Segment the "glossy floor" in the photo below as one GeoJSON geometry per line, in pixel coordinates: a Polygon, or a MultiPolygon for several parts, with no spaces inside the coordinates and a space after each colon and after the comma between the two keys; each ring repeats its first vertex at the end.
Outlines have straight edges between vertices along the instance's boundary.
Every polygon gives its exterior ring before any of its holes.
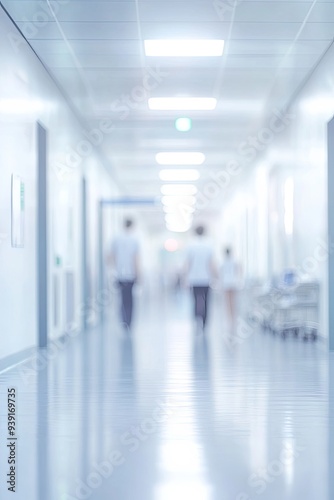
{"type": "Polygon", "coordinates": [[[225,500],[282,499],[331,500],[329,469],[333,442],[333,401],[330,397],[330,371],[333,367],[323,345],[289,339],[285,341],[249,329],[240,322],[237,341],[229,340],[222,322],[219,298],[213,300],[209,327],[205,336],[197,334],[190,319],[191,306],[187,295],[175,297],[159,297],[137,307],[136,324],[129,339],[111,318],[100,328],[73,338],[66,344],[41,352],[40,356],[1,374],[0,499],[49,500],[91,499],[96,500],[225,500]],[[17,391],[17,491],[14,495],[6,489],[7,457],[7,388],[14,386],[17,391]]]}

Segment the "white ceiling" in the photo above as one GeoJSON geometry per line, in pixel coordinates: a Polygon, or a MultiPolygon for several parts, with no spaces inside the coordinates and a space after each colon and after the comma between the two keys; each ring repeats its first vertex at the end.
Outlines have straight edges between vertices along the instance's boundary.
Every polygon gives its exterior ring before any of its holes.
{"type": "Polygon", "coordinates": [[[159,168],[155,162],[155,154],[160,151],[187,149],[205,152],[208,159],[200,169],[202,174],[199,188],[208,178],[208,172],[223,168],[224,161],[236,157],[238,145],[252,133],[256,133],[275,108],[283,108],[317,63],[333,39],[334,27],[334,2],[311,1],[191,0],[164,1],[126,0],[119,1],[71,0],[55,7],[55,18],[50,12],[47,0],[3,0],[2,3],[61,86],[90,127],[96,126],[101,119],[113,120],[117,129],[102,143],[102,152],[127,194],[157,196],[160,190],[159,168]],[[144,76],[150,67],[166,73],[150,96],[188,95],[215,97],[220,101],[215,111],[186,114],[194,119],[192,132],[185,133],[176,132],[174,125],[175,113],[149,111],[146,98],[134,104],[125,115],[111,110],[112,105],[130,95],[134,88],[142,85],[144,76]],[[143,40],[147,38],[223,38],[226,42],[225,52],[222,58],[146,58],[143,53],[143,40]],[[38,27],[28,36],[26,22],[35,22],[40,12],[45,12],[49,22],[43,27],[38,27]],[[234,8],[224,9],[224,16],[219,16],[214,6],[219,2],[226,6],[234,4],[234,8]]]}

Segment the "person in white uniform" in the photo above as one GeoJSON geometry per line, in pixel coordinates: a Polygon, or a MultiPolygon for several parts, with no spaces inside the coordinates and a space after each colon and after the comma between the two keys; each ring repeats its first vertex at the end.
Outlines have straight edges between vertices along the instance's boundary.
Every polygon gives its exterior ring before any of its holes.
{"type": "Polygon", "coordinates": [[[194,242],[188,247],[187,252],[186,271],[189,285],[192,289],[194,298],[194,313],[195,317],[198,322],[200,327],[205,328],[207,321],[208,306],[210,285],[211,281],[215,278],[216,274],[214,259],[214,254],[212,245],[209,240],[205,237],[205,228],[202,226],[198,226],[195,230],[196,238],[194,242]]]}
{"type": "Polygon", "coordinates": [[[234,259],[232,255],[232,251],[229,247],[224,250],[225,256],[224,262],[221,267],[221,271],[220,275],[222,287],[224,293],[231,326],[233,328],[235,327],[236,303],[236,296],[239,285],[240,275],[240,269],[238,263],[234,259]]]}
{"type": "Polygon", "coordinates": [[[136,237],[133,233],[133,229],[134,225],[132,220],[126,219],[124,222],[124,233],[114,239],[112,246],[111,258],[121,294],[121,318],[124,326],[128,329],[131,327],[133,311],[133,287],[139,276],[139,243],[136,237]]]}

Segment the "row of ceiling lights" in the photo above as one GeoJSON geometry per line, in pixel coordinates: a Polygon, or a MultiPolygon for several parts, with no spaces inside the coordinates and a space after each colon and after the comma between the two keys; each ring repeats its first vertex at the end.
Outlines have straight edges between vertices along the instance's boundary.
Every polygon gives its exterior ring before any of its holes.
{"type": "MultiPolygon", "coordinates": [[[[190,229],[195,208],[197,188],[192,184],[166,184],[161,187],[162,201],[167,229],[174,232],[185,232],[190,229]]],[[[219,57],[223,55],[224,45],[224,40],[145,40],[144,43],[146,56],[151,57],[219,57]]],[[[217,100],[211,97],[155,97],[148,100],[149,109],[157,111],[211,111],[216,108],[217,100]]],[[[192,166],[203,165],[206,156],[200,152],[185,152],[161,152],[156,155],[156,160],[159,165],[168,166],[192,166]]],[[[199,180],[200,175],[197,169],[193,169],[164,169],[160,171],[160,180],[167,182],[186,182],[199,180]]],[[[191,119],[183,117],[176,120],[175,124],[177,131],[186,132],[190,130],[192,125],[191,119]]]]}
{"type": "MultiPolygon", "coordinates": [[[[195,210],[197,187],[192,184],[175,184],[163,184],[161,188],[162,200],[165,214],[165,220],[167,229],[173,232],[185,232],[189,230],[191,226],[195,210]]],[[[161,152],[156,155],[156,160],[158,164],[166,166],[175,165],[189,166],[202,165],[205,160],[205,155],[200,152],[161,152]]],[[[178,169],[164,169],[160,171],[160,179],[168,182],[178,182],[195,181],[199,179],[200,175],[198,169],[186,169],[182,168],[178,169]]]]}

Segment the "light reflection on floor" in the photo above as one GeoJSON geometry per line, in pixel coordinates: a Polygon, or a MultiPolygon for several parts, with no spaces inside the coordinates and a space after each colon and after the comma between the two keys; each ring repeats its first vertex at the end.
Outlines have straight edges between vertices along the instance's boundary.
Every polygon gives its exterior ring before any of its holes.
{"type": "MultiPolygon", "coordinates": [[[[18,490],[15,497],[19,500],[69,500],[78,499],[107,500],[252,500],[258,498],[273,500],[331,500],[328,491],[328,438],[332,439],[328,417],[334,403],[328,401],[328,357],[323,346],[290,339],[284,341],[259,332],[232,346],[226,339],[218,301],[211,308],[212,316],[206,336],[196,335],[190,317],[190,304],[186,296],[179,299],[157,298],[137,309],[137,321],[131,338],[124,338],[119,327],[110,320],[102,327],[74,339],[41,369],[22,373],[22,365],[0,375],[1,391],[0,471],[7,470],[5,451],[5,392],[13,384],[18,390],[18,490]]],[[[3,472],[0,484],[0,499],[13,498],[6,490],[3,472]]]]}

